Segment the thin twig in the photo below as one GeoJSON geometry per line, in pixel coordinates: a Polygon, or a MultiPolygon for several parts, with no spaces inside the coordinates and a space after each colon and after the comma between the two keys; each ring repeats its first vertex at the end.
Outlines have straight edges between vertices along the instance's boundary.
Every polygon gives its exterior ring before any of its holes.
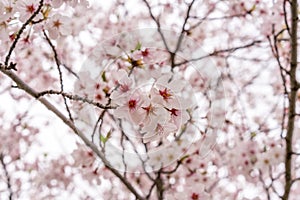
{"type": "Polygon", "coordinates": [[[274,43],[273,45],[269,36],[268,38],[268,42],[269,40],[270,47],[275,58],[279,67],[279,69],[282,81],[282,85],[284,89],[284,93],[283,108],[282,116],[281,129],[281,136],[283,139],[284,128],[286,116],[286,112],[285,107],[286,109],[286,103],[285,98],[289,97],[288,96],[288,91],[286,83],[286,75],[289,75],[289,72],[283,67],[279,58],[279,53],[277,45],[277,37],[274,36],[274,43]]]}
{"type": "Polygon", "coordinates": [[[47,95],[61,95],[73,101],[79,101],[90,104],[102,109],[114,109],[116,108],[108,105],[103,105],[97,102],[94,102],[94,101],[87,98],[85,98],[75,94],[69,94],[64,92],[51,90],[47,90],[39,93],[38,94],[37,98],[47,95]]]}
{"type": "Polygon", "coordinates": [[[215,50],[215,51],[206,55],[196,58],[194,58],[180,62],[175,64],[175,66],[178,66],[186,64],[190,62],[198,61],[205,58],[212,56],[215,56],[219,54],[228,52],[231,53],[241,49],[249,48],[249,47],[253,46],[262,42],[261,40],[256,40],[252,42],[247,44],[235,47],[224,49],[219,50],[215,50]]]}
{"type": "Polygon", "coordinates": [[[262,176],[262,172],[263,171],[259,170],[259,179],[260,181],[263,185],[263,187],[266,193],[267,197],[268,200],[270,200],[270,193],[269,192],[270,186],[271,185],[267,186],[262,176]]]}
{"type": "Polygon", "coordinates": [[[169,53],[170,52],[171,52],[168,45],[166,41],[166,39],[163,33],[162,34],[161,26],[159,20],[160,19],[156,19],[153,13],[150,5],[147,0],[143,0],[143,1],[146,5],[148,9],[150,16],[156,24],[157,25],[157,29],[161,37],[165,47],[169,53]]]}
{"type": "MultiPolygon", "coordinates": [[[[43,32],[43,33],[54,54],[54,57],[57,68],[59,74],[60,86],[61,92],[64,92],[63,75],[62,76],[61,66],[60,68],[61,64],[61,63],[59,59],[58,60],[58,55],[54,45],[51,41],[47,34],[46,33],[44,29],[43,32]]],[[[75,121],[74,120],[72,116],[71,112],[68,105],[66,97],[62,95],[67,112],[71,121],[75,121]]]]}
{"type": "Polygon", "coordinates": [[[183,39],[184,34],[186,31],[185,27],[190,17],[190,12],[195,1],[196,0],[193,0],[189,5],[187,11],[186,16],[184,20],[184,23],[183,23],[181,32],[177,42],[176,48],[174,52],[174,54],[176,54],[180,47],[183,39]]]}
{"type": "Polygon", "coordinates": [[[161,171],[162,174],[172,174],[176,172],[179,167],[182,163],[182,161],[180,160],[178,160],[176,166],[175,165],[174,169],[167,171],[161,171]]]}
{"type": "Polygon", "coordinates": [[[9,200],[12,200],[13,198],[13,192],[11,186],[12,186],[11,183],[11,179],[9,174],[7,170],[7,167],[4,161],[4,156],[1,152],[0,154],[0,161],[5,174],[7,187],[8,188],[9,196],[9,200]]]}
{"type": "Polygon", "coordinates": [[[296,178],[292,180],[292,184],[293,184],[298,181],[300,181],[300,177],[298,178],[296,178]]]}
{"type": "Polygon", "coordinates": [[[294,152],[292,152],[293,155],[300,156],[300,153],[294,152]]]}
{"type": "Polygon", "coordinates": [[[39,5],[37,9],[30,17],[22,26],[16,35],[16,36],[13,42],[5,59],[4,66],[5,64],[5,69],[15,69],[16,71],[15,64],[11,63],[10,66],[8,66],[11,55],[15,48],[23,32],[27,26],[27,25],[31,23],[32,21],[37,15],[40,11],[43,5],[44,0],[40,0],[39,5]]]}
{"type": "Polygon", "coordinates": [[[66,124],[75,134],[79,136],[86,145],[91,148],[92,151],[96,153],[97,156],[101,159],[103,163],[115,176],[119,178],[122,183],[126,186],[128,190],[132,192],[138,200],[145,200],[145,198],[140,194],[137,191],[130,182],[121,175],[118,170],[117,170],[112,167],[111,167],[110,163],[106,158],[104,154],[100,151],[99,150],[96,145],[89,140],[75,125],[72,121],[71,121],[61,112],[52,104],[46,99],[42,97],[39,98],[39,93],[32,88],[17,76],[15,73],[0,66],[0,71],[12,79],[18,86],[21,89],[28,94],[35,98],[41,103],[50,111],[54,114],[66,124]]]}
{"type": "Polygon", "coordinates": [[[284,18],[285,23],[286,27],[287,30],[289,35],[291,36],[291,34],[288,21],[287,18],[286,4],[288,0],[284,0],[283,3],[284,18]]]}

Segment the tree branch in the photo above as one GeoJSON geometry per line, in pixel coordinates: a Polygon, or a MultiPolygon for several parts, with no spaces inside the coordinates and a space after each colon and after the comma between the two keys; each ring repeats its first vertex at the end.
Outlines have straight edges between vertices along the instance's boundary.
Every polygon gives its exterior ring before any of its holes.
{"type": "Polygon", "coordinates": [[[292,165],[293,143],[294,126],[295,120],[295,112],[298,86],[296,78],[297,60],[298,62],[297,55],[297,32],[298,10],[298,5],[297,0],[292,0],[291,3],[291,39],[290,41],[291,45],[291,49],[290,72],[290,84],[289,107],[289,112],[288,119],[287,134],[285,139],[286,143],[285,162],[285,184],[284,193],[282,199],[284,200],[288,200],[291,188],[293,182],[292,175],[292,165]]]}
{"type": "Polygon", "coordinates": [[[188,60],[185,60],[181,62],[175,64],[174,66],[178,66],[189,63],[189,62],[198,61],[205,58],[212,56],[215,56],[221,53],[223,53],[230,52],[230,53],[238,50],[247,48],[255,45],[256,44],[263,42],[260,40],[256,40],[252,42],[247,44],[235,47],[224,49],[219,50],[215,50],[214,52],[208,54],[197,58],[193,58],[188,60]]]}
{"type": "Polygon", "coordinates": [[[157,196],[158,200],[163,200],[164,198],[164,184],[163,180],[161,176],[161,171],[158,171],[157,175],[157,179],[156,177],[155,181],[157,192],[157,196]]]}
{"type": "Polygon", "coordinates": [[[7,167],[4,161],[4,156],[1,152],[0,155],[0,161],[5,174],[7,186],[9,194],[9,200],[12,200],[13,196],[13,192],[11,186],[11,181],[10,176],[7,170],[7,167]]]}
{"type": "MultiPolygon", "coordinates": [[[[43,33],[46,39],[54,54],[54,57],[58,72],[59,75],[60,85],[61,92],[64,92],[63,75],[62,76],[61,66],[60,68],[61,64],[61,63],[59,59],[58,58],[57,52],[55,48],[55,47],[46,33],[44,29],[43,32],[43,33]]],[[[66,109],[69,116],[69,119],[72,121],[74,121],[70,110],[68,104],[66,97],[62,95],[65,106],[66,109]]]]}
{"type": "Polygon", "coordinates": [[[54,114],[66,124],[75,134],[79,136],[86,145],[91,148],[94,153],[101,159],[103,163],[115,176],[119,178],[128,189],[135,195],[136,199],[140,200],[144,200],[146,199],[137,192],[137,191],[128,180],[123,177],[118,171],[112,167],[111,166],[108,160],[106,159],[104,154],[100,151],[99,150],[96,145],[89,140],[80,130],[78,130],[74,123],[71,121],[44,97],[40,97],[38,92],[37,92],[32,88],[24,82],[13,72],[0,65],[0,71],[9,77],[16,83],[19,88],[23,90],[30,95],[35,98],[41,103],[50,111],[54,114]]]}
{"type": "Polygon", "coordinates": [[[43,5],[44,0],[40,0],[39,5],[39,7],[37,9],[30,17],[22,26],[18,32],[16,36],[16,37],[13,42],[5,59],[5,60],[4,64],[6,69],[12,69],[16,70],[15,66],[17,65],[13,63],[8,64],[10,63],[9,62],[11,55],[17,44],[23,32],[27,26],[27,25],[31,23],[32,21],[40,11],[43,5]]]}
{"type": "Polygon", "coordinates": [[[90,104],[102,109],[115,109],[115,107],[107,105],[104,105],[87,98],[79,96],[80,95],[73,94],[69,94],[64,92],[52,90],[48,90],[38,93],[38,98],[47,95],[61,95],[70,100],[74,101],[78,101],[90,104]]]}
{"type": "MultiPolygon", "coordinates": [[[[182,26],[182,29],[179,37],[177,43],[176,48],[174,52],[175,55],[179,49],[181,45],[184,34],[186,31],[185,27],[187,23],[189,18],[190,18],[190,12],[193,5],[195,1],[196,0],[194,0],[189,4],[186,15],[184,22],[182,26]]],[[[172,59],[172,63],[174,62],[172,59]]]]}
{"type": "Polygon", "coordinates": [[[163,33],[162,32],[160,23],[158,19],[156,19],[153,13],[150,5],[147,0],[143,0],[143,1],[146,5],[148,9],[150,16],[156,24],[157,25],[157,29],[161,37],[165,47],[169,53],[170,52],[171,52],[168,45],[166,41],[166,39],[163,33]]]}

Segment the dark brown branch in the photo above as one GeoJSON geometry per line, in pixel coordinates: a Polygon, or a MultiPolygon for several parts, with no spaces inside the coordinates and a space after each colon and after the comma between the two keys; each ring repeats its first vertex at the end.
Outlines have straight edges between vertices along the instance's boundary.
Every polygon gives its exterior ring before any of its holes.
{"type": "Polygon", "coordinates": [[[155,186],[155,181],[151,186],[149,190],[149,192],[146,197],[146,199],[149,199],[155,186]]]}
{"type": "Polygon", "coordinates": [[[283,3],[284,18],[285,23],[286,27],[287,30],[290,36],[291,36],[291,34],[288,21],[287,18],[286,4],[288,0],[284,0],[283,3]]]}
{"type": "Polygon", "coordinates": [[[123,175],[126,179],[126,173],[128,168],[127,164],[125,160],[125,153],[126,149],[125,148],[124,141],[126,137],[125,133],[124,135],[123,133],[120,138],[120,142],[122,149],[122,160],[124,167],[124,171],[123,175]]]}
{"type": "MultiPolygon", "coordinates": [[[[127,141],[129,142],[133,149],[136,154],[141,162],[143,167],[143,169],[146,175],[149,179],[150,180],[154,182],[155,180],[155,178],[151,177],[151,175],[147,172],[145,162],[147,160],[144,160],[138,151],[133,142],[125,133],[121,123],[121,122],[120,118],[118,121],[118,125],[120,129],[122,136],[124,136],[127,141]]],[[[110,114],[109,116],[115,121],[117,121],[117,119],[115,119],[115,117],[110,114]]]]}
{"type": "Polygon", "coordinates": [[[273,191],[279,198],[283,198],[282,197],[279,193],[274,186],[274,182],[279,179],[282,175],[282,173],[278,174],[275,178],[273,175],[272,170],[272,166],[269,166],[269,177],[271,178],[271,182],[269,186],[273,191]]]}
{"type": "MultiPolygon", "coordinates": [[[[196,24],[192,25],[190,29],[191,30],[197,27],[205,21],[211,21],[222,20],[236,18],[241,17],[245,17],[249,14],[251,14],[251,12],[247,11],[247,12],[239,14],[232,15],[219,17],[210,17],[209,19],[208,15],[200,19],[199,20],[196,24]]],[[[192,18],[197,18],[196,16],[192,18]]]]}
{"type": "Polygon", "coordinates": [[[287,133],[285,139],[286,143],[285,162],[285,184],[284,193],[282,199],[287,200],[289,199],[290,192],[292,184],[292,164],[293,142],[294,129],[295,119],[295,114],[297,94],[298,86],[296,78],[297,62],[298,62],[297,53],[297,29],[298,23],[297,25],[298,17],[298,4],[297,0],[292,0],[291,3],[291,41],[290,39],[291,47],[290,72],[289,77],[290,75],[290,86],[289,103],[287,133]]]}
{"type": "Polygon", "coordinates": [[[9,200],[12,200],[13,198],[13,192],[11,186],[11,179],[9,174],[7,170],[7,167],[4,161],[4,156],[1,152],[0,155],[0,161],[5,174],[7,187],[9,194],[9,200]]]}
{"type": "Polygon", "coordinates": [[[266,184],[262,176],[262,172],[263,171],[259,170],[259,179],[260,181],[263,185],[264,190],[267,196],[267,200],[270,200],[270,194],[269,190],[270,188],[270,184],[269,186],[267,185],[266,184]]]}
{"type": "MultiPolygon", "coordinates": [[[[99,135],[103,134],[101,132],[101,128],[103,123],[103,119],[106,112],[106,110],[103,110],[99,116],[94,126],[93,131],[91,135],[91,139],[93,143],[94,142],[94,138],[98,127],[99,122],[100,123],[99,128],[99,135]]],[[[103,147],[101,141],[100,142],[99,146],[102,148],[103,147]]],[[[104,148],[103,149],[104,151],[104,148]]]]}
{"type": "Polygon", "coordinates": [[[69,67],[64,64],[59,60],[58,55],[56,49],[54,45],[51,41],[47,34],[46,33],[44,29],[43,32],[43,33],[48,43],[51,48],[54,55],[54,59],[56,64],[59,71],[60,79],[61,84],[62,82],[62,74],[60,66],[61,68],[61,66],[65,68],[66,70],[77,78],[79,78],[79,76],[69,67]]]}
{"type": "MultiPolygon", "coordinates": [[[[286,83],[287,83],[286,78],[287,75],[289,75],[289,71],[286,70],[282,65],[280,60],[278,47],[277,44],[278,40],[277,39],[278,34],[275,34],[273,38],[273,45],[270,37],[268,37],[268,39],[273,55],[275,58],[279,67],[279,69],[282,81],[282,85],[284,89],[284,98],[285,98],[288,97],[288,91],[286,83]]],[[[286,107],[286,103],[285,99],[284,99],[283,104],[282,118],[281,127],[281,137],[283,137],[284,129],[285,129],[286,113],[285,109],[286,107]]],[[[274,28],[273,31],[274,33],[274,28]]]]}
{"type": "Polygon", "coordinates": [[[269,41],[272,52],[276,60],[279,67],[280,71],[281,78],[283,83],[282,82],[284,89],[284,94],[288,94],[288,92],[286,84],[286,79],[285,75],[289,74],[289,71],[285,69],[281,63],[280,58],[279,52],[277,44],[277,40],[278,41],[276,36],[274,36],[273,39],[273,44],[272,46],[272,42],[270,38],[271,37],[268,37],[268,41],[269,41]]]}
{"type": "MultiPolygon", "coordinates": [[[[62,76],[61,66],[60,68],[61,64],[61,63],[59,59],[58,58],[57,52],[55,48],[55,47],[46,33],[44,29],[43,32],[43,33],[54,54],[54,57],[57,68],[59,74],[60,86],[61,92],[64,92],[63,75],[62,76]]],[[[62,95],[67,112],[71,121],[74,121],[70,110],[68,104],[66,97],[62,95]]]]}
{"type": "Polygon", "coordinates": [[[163,33],[162,34],[161,26],[159,21],[160,20],[156,18],[153,13],[150,5],[147,0],[143,0],[143,1],[146,5],[148,9],[150,16],[155,23],[156,23],[157,27],[157,29],[161,37],[165,47],[169,53],[170,52],[171,52],[168,45],[166,41],[166,39],[163,33]]]}
{"type": "Polygon", "coordinates": [[[177,162],[177,163],[174,169],[173,169],[169,171],[163,171],[160,173],[165,174],[172,174],[176,172],[179,167],[182,163],[182,161],[180,160],[178,161],[177,162]]]}
{"type": "Polygon", "coordinates": [[[292,184],[293,184],[298,181],[300,181],[300,177],[298,178],[296,178],[292,180],[292,184]]]}
{"type": "Polygon", "coordinates": [[[161,176],[161,171],[158,171],[157,176],[156,180],[155,178],[155,183],[157,191],[157,196],[158,200],[163,200],[164,198],[164,184],[163,180],[161,176]]]}
{"type": "Polygon", "coordinates": [[[50,111],[54,114],[60,119],[77,135],[78,135],[87,146],[90,147],[93,152],[101,159],[104,164],[115,176],[119,178],[122,183],[126,186],[128,190],[132,192],[138,200],[145,200],[145,198],[137,192],[137,191],[130,182],[121,175],[118,170],[114,169],[106,158],[104,154],[100,151],[99,150],[95,144],[94,144],[79,130],[77,128],[72,121],[71,121],[61,112],[53,105],[46,99],[42,97],[38,98],[40,94],[24,82],[13,72],[4,68],[4,67],[0,66],[0,71],[13,80],[18,86],[21,89],[28,94],[35,98],[41,103],[50,111]]]}
{"type": "Polygon", "coordinates": [[[61,95],[73,101],[79,101],[90,104],[102,109],[114,109],[116,108],[108,105],[103,105],[97,102],[94,102],[94,101],[87,98],[82,97],[78,95],[70,94],[64,92],[51,90],[46,90],[48,91],[44,91],[37,94],[38,95],[37,98],[39,98],[46,95],[61,95]]]}
{"type": "Polygon", "coordinates": [[[39,5],[37,9],[30,17],[22,26],[18,32],[13,42],[5,59],[5,60],[4,64],[6,69],[15,69],[16,71],[15,65],[17,64],[11,63],[8,66],[11,55],[15,48],[23,32],[27,26],[27,25],[31,23],[32,21],[37,15],[40,11],[43,5],[44,0],[40,0],[39,5]]]}
{"type": "Polygon", "coordinates": [[[215,56],[222,53],[231,53],[241,49],[249,48],[249,47],[253,46],[262,42],[261,40],[256,40],[252,42],[247,44],[235,47],[224,49],[219,50],[215,50],[215,51],[206,55],[196,58],[194,58],[180,62],[175,64],[175,66],[178,66],[189,63],[190,62],[198,61],[205,58],[212,56],[215,56]]]}
{"type": "MultiPolygon", "coordinates": [[[[183,23],[181,32],[176,45],[176,50],[175,48],[174,54],[176,54],[180,47],[183,39],[184,34],[186,31],[185,27],[187,23],[189,18],[190,18],[190,12],[195,1],[196,0],[193,0],[189,5],[187,11],[186,16],[184,20],[184,23],[183,23]]],[[[172,65],[174,62],[174,60],[172,60],[172,65]]]]}
{"type": "Polygon", "coordinates": [[[300,153],[294,152],[292,152],[293,155],[300,156],[300,153]]]}

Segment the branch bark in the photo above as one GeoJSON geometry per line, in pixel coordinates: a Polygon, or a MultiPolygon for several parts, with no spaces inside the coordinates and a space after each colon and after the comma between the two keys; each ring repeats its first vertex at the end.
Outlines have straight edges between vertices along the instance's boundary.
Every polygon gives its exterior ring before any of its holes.
{"type": "Polygon", "coordinates": [[[292,184],[292,166],[293,144],[294,125],[295,121],[295,111],[297,95],[298,88],[298,84],[296,79],[297,59],[297,32],[298,10],[298,5],[297,0],[292,0],[291,3],[291,37],[290,41],[291,45],[291,50],[290,73],[290,84],[289,107],[289,112],[288,119],[287,134],[285,138],[286,143],[285,168],[285,184],[284,193],[282,197],[283,200],[288,200],[292,184]]]}
{"type": "Polygon", "coordinates": [[[72,129],[75,134],[79,136],[86,145],[91,148],[92,151],[101,159],[104,164],[115,176],[119,178],[124,185],[135,195],[136,199],[141,200],[145,200],[145,198],[137,192],[137,191],[128,180],[121,175],[118,170],[114,169],[106,158],[104,154],[100,151],[99,150],[96,145],[89,140],[80,130],[78,130],[74,123],[63,114],[53,105],[45,98],[44,97],[40,97],[39,93],[32,88],[24,82],[13,72],[0,65],[0,71],[13,80],[17,85],[19,89],[21,89],[31,96],[38,100],[41,103],[49,110],[65,123],[68,127],[72,129]]]}

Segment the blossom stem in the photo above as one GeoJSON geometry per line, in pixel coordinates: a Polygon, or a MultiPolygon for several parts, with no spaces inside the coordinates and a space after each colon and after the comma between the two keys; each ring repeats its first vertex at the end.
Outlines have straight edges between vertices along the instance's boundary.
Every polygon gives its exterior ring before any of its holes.
{"type": "Polygon", "coordinates": [[[12,64],[11,63],[9,67],[9,62],[11,55],[17,44],[23,32],[27,26],[27,25],[31,23],[32,21],[38,14],[42,8],[44,0],[40,0],[39,5],[39,7],[37,9],[30,17],[22,26],[18,32],[13,42],[5,59],[5,60],[4,64],[6,69],[15,69],[15,67],[16,66],[12,64]],[[13,66],[15,66],[14,67],[10,67],[13,66]]]}

